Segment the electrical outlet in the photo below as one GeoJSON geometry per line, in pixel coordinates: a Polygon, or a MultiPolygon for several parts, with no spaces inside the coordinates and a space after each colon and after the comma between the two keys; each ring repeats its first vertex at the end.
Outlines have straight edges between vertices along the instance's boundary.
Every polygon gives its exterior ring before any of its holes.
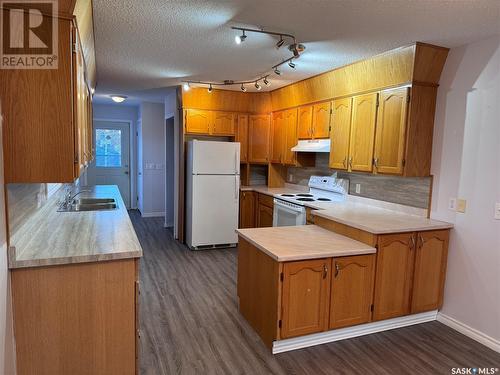
{"type": "Polygon", "coordinates": [[[450,198],[449,201],[448,209],[454,211],[456,211],[457,207],[457,202],[456,198],[450,198]]]}
{"type": "Polygon", "coordinates": [[[356,194],[360,194],[361,192],[361,184],[357,183],[356,185],[355,183],[355,190],[356,194]]]}
{"type": "Polygon", "coordinates": [[[460,213],[465,213],[466,209],[466,200],[464,199],[457,199],[456,211],[460,213]]]}
{"type": "Polygon", "coordinates": [[[495,214],[494,218],[497,220],[500,220],[500,203],[497,202],[495,205],[495,214]]]}

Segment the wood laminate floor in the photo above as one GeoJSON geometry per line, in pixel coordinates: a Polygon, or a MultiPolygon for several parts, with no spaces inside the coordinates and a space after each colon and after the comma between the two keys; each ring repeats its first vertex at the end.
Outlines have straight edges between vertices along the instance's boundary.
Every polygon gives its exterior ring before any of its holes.
{"type": "Polygon", "coordinates": [[[140,327],[141,331],[140,366],[142,375],[188,374],[450,374],[453,367],[500,367],[500,354],[437,322],[428,323],[294,351],[273,356],[238,312],[236,292],[236,272],[237,250],[212,250],[193,252],[174,241],[170,230],[163,228],[163,218],[141,218],[137,211],[130,211],[131,217],[144,251],[140,269],[141,288],[140,305],[140,327]]]}

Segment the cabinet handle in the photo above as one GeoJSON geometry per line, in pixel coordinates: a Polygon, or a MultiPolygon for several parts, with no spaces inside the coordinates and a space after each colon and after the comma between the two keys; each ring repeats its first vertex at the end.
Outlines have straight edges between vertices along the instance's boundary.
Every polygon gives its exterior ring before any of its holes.
{"type": "Polygon", "coordinates": [[[338,263],[335,263],[335,278],[337,277],[339,273],[341,268],[340,267],[338,263]]]}
{"type": "Polygon", "coordinates": [[[413,250],[415,247],[415,237],[412,235],[410,238],[410,250],[413,250]]]}
{"type": "Polygon", "coordinates": [[[378,170],[378,158],[374,158],[373,163],[376,169],[377,168],[378,170]]]}
{"type": "Polygon", "coordinates": [[[345,169],[347,166],[347,158],[346,156],[343,160],[343,165],[345,169]]]}
{"type": "Polygon", "coordinates": [[[348,161],[349,165],[349,167],[352,171],[352,167],[353,157],[351,157],[353,156],[349,157],[349,163],[348,161]]]}
{"type": "Polygon", "coordinates": [[[328,271],[328,269],[325,263],[323,266],[323,279],[325,279],[327,275],[328,271]]]}
{"type": "Polygon", "coordinates": [[[419,248],[422,248],[424,244],[424,240],[423,236],[419,234],[419,238],[420,242],[419,248]]]}

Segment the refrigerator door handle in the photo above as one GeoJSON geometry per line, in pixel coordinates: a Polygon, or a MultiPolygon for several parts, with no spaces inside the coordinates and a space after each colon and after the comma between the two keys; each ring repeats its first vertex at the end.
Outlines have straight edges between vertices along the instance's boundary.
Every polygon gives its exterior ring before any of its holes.
{"type": "Polygon", "coordinates": [[[235,174],[238,174],[238,150],[235,150],[237,151],[233,154],[235,155],[234,160],[235,164],[234,162],[234,168],[235,174]]]}
{"type": "Polygon", "coordinates": [[[238,200],[239,181],[239,176],[237,175],[235,175],[235,200],[238,200]]]}

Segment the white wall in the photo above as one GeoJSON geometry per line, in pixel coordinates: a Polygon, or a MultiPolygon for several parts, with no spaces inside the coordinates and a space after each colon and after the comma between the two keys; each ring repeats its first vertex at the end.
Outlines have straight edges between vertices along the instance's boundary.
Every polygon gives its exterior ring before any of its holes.
{"type": "MultiPolygon", "coordinates": [[[[96,120],[114,120],[130,122],[131,125],[130,130],[130,158],[131,162],[130,167],[130,176],[137,176],[137,149],[136,134],[137,128],[138,108],[135,106],[117,105],[93,104],[93,118],[96,120]]],[[[131,180],[131,208],[137,208],[137,183],[136,179],[132,177],[131,180]]]]}
{"type": "Polygon", "coordinates": [[[142,141],[142,177],[143,181],[142,192],[143,192],[142,201],[143,206],[141,212],[143,216],[165,216],[165,108],[163,104],[143,102],[139,112],[142,124],[141,129],[140,141],[142,141]]]}
{"type": "Polygon", "coordinates": [[[174,227],[174,238],[178,238],[177,218],[178,212],[178,204],[179,172],[178,163],[179,125],[179,116],[177,98],[177,94],[174,89],[165,99],[165,119],[173,119],[173,121],[167,122],[166,134],[167,138],[165,159],[166,169],[166,190],[165,227],[174,227]]]}
{"type": "Polygon", "coordinates": [[[10,280],[8,268],[7,253],[7,236],[6,231],[4,189],[3,168],[3,161],[2,157],[3,153],[1,138],[2,131],[1,108],[0,109],[0,374],[10,375],[15,373],[14,341],[12,321],[12,315],[10,293],[10,280]]]}
{"type": "Polygon", "coordinates": [[[494,220],[494,204],[500,200],[500,36],[488,39],[451,50],[443,72],[439,88],[434,136],[432,172],[435,176],[431,217],[456,223],[451,233],[446,284],[442,317],[443,321],[472,336],[500,352],[500,220],[494,220]],[[448,202],[453,196],[467,199],[466,214],[456,213],[448,209],[448,202]]]}

